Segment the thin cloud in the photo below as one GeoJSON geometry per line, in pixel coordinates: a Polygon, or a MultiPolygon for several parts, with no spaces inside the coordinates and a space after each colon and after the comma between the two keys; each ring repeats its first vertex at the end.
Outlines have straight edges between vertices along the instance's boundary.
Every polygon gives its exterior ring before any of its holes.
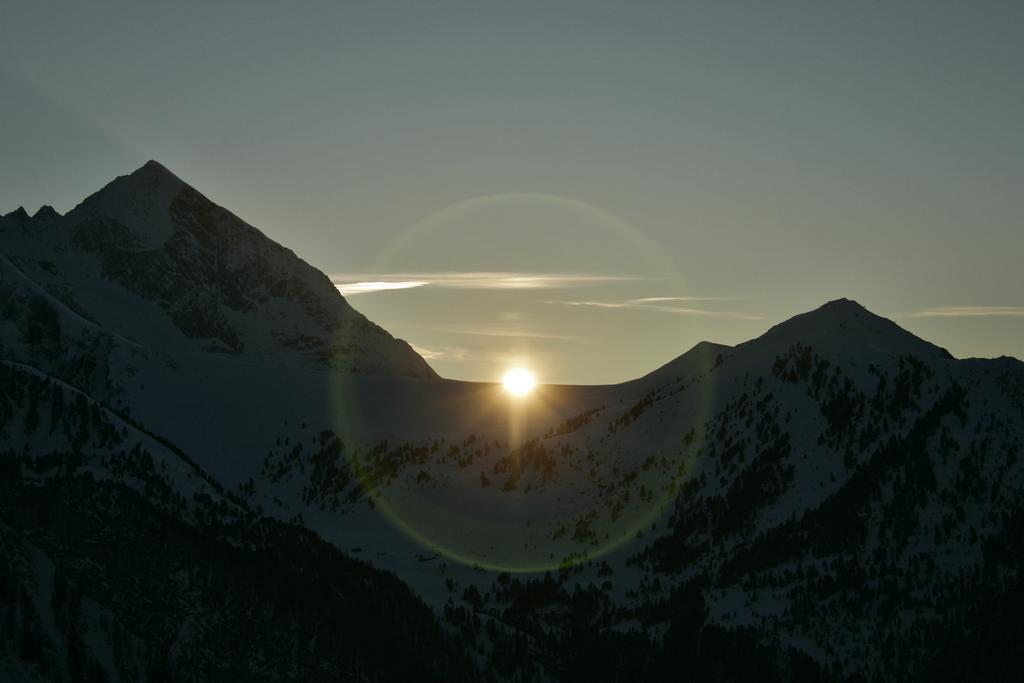
{"type": "Polygon", "coordinates": [[[1024,307],[1018,306],[942,306],[923,310],[907,314],[903,317],[912,318],[955,317],[1024,317],[1024,307]]]}
{"type": "Polygon", "coordinates": [[[639,304],[674,302],[694,302],[717,301],[730,301],[736,299],[733,297],[690,297],[665,296],[661,297],[647,297],[628,300],[628,303],[639,304]]]}
{"type": "Polygon", "coordinates": [[[718,311],[689,307],[653,303],[666,298],[648,298],[646,299],[632,299],[621,301],[604,301],[588,300],[572,301],[558,300],[544,302],[550,304],[580,307],[589,307],[622,310],[638,310],[682,315],[715,317],[744,320],[763,320],[762,316],[753,315],[745,312],[718,311]]]}
{"type": "Polygon", "coordinates": [[[582,287],[603,283],[640,279],[632,276],[616,276],[581,273],[543,273],[474,271],[468,272],[391,273],[387,274],[336,274],[329,277],[343,295],[347,295],[430,286],[438,288],[459,289],[545,289],[582,287]]]}
{"type": "Polygon", "coordinates": [[[382,291],[388,291],[415,288],[426,286],[428,282],[420,280],[408,280],[404,281],[361,281],[345,283],[334,283],[339,292],[345,296],[382,291]]]}
{"type": "Polygon", "coordinates": [[[413,350],[426,360],[434,360],[441,359],[457,361],[461,361],[467,359],[468,353],[466,349],[453,347],[429,348],[410,343],[413,350]]]}

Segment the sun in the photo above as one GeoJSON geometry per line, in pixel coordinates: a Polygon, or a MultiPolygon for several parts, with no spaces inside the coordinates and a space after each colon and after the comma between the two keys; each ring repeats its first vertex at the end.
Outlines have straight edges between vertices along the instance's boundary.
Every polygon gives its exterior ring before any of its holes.
{"type": "Polygon", "coordinates": [[[527,369],[522,367],[510,369],[503,377],[503,383],[505,390],[514,395],[519,396],[523,396],[531,392],[536,387],[536,379],[533,373],[527,369]]]}

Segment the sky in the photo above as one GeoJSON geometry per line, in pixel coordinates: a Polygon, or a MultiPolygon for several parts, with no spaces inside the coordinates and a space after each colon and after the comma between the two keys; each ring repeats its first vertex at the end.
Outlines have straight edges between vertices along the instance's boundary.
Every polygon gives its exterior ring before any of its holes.
{"type": "Polygon", "coordinates": [[[733,345],[835,297],[849,297],[959,356],[1024,355],[1024,78],[1024,4],[1016,2],[421,2],[67,3],[6,1],[0,17],[0,212],[51,204],[63,213],[114,177],[155,158],[192,185],[332,277],[356,308],[421,351],[444,377],[493,380],[512,364],[527,364],[546,382],[605,383],[639,377],[704,339],[733,345]]]}

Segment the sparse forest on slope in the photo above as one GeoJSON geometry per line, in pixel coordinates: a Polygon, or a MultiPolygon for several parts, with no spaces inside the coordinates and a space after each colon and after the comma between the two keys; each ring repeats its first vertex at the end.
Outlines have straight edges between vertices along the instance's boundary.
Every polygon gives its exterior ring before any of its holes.
{"type": "Polygon", "coordinates": [[[442,630],[435,615],[396,578],[346,556],[299,525],[259,517],[228,496],[192,464],[73,389],[19,368],[0,364],[0,427],[5,435],[22,434],[27,443],[49,441],[50,451],[5,450],[0,457],[0,670],[5,680],[31,679],[85,681],[126,680],[478,680],[472,662],[442,630]],[[182,473],[195,479],[188,499],[182,473]]]}

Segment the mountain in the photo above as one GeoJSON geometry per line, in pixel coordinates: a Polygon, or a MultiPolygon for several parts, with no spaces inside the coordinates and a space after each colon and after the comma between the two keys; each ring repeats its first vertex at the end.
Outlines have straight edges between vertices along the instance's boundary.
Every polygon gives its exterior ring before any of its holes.
{"type": "Polygon", "coordinates": [[[929,359],[953,359],[948,351],[916,337],[889,320],[873,314],[855,301],[843,298],[829,302],[817,309],[794,317],[773,327],[764,334],[746,344],[758,348],[764,353],[777,353],[799,342],[816,348],[825,353],[854,357],[857,353],[864,356],[907,355],[929,359]]]}
{"type": "MultiPolygon", "coordinates": [[[[462,627],[475,614],[501,620],[503,639],[520,639],[548,653],[560,678],[669,679],[684,666],[699,679],[762,677],[792,680],[795,674],[832,679],[935,679],[951,650],[998,679],[1014,669],[1011,657],[973,658],[963,644],[986,610],[1002,603],[1018,605],[1022,548],[1017,537],[1024,500],[1024,364],[1013,359],[959,360],[849,300],[838,300],[776,326],[758,338],[731,348],[704,343],[641,380],[608,387],[547,387],[543,403],[560,406],[561,414],[542,414],[517,444],[498,420],[446,438],[394,434],[374,451],[312,438],[289,452],[272,448],[255,490],[300,489],[289,505],[326,539],[395,551],[361,532],[360,500],[367,498],[436,557],[460,558],[493,571],[490,578],[446,568],[457,588],[434,598],[451,624],[462,627]]],[[[999,633],[1020,633],[1006,606],[998,611],[999,633]]],[[[417,566],[391,564],[405,579],[418,583],[417,566]]]]}
{"type": "Polygon", "coordinates": [[[353,311],[324,276],[152,162],[91,196],[70,213],[12,211],[0,224],[0,680],[279,679],[611,680],[772,680],[1015,680],[1021,631],[1024,487],[1024,364],[1012,358],[960,360],[850,300],[834,300],[733,347],[704,342],[640,379],[612,386],[542,386],[526,401],[510,402],[497,385],[439,379],[409,348],[353,311]]]}
{"type": "Polygon", "coordinates": [[[175,446],[67,385],[11,361],[0,362],[0,410],[3,446],[0,462],[0,680],[41,680],[391,680],[415,678],[439,681],[472,680],[473,665],[438,625],[432,611],[395,577],[341,553],[298,524],[264,518],[215,481],[175,446]]]}
{"type": "Polygon", "coordinates": [[[352,372],[397,374],[436,379],[436,373],[403,341],[397,340],[350,307],[327,277],[225,209],[218,206],[152,160],[134,172],[114,180],[63,216],[46,206],[30,218],[22,209],[0,218],[0,257],[6,325],[18,327],[4,338],[23,341],[17,352],[58,369],[57,345],[65,352],[76,343],[87,345],[97,360],[110,360],[97,346],[128,346],[171,355],[206,353],[290,363],[309,361],[352,372]]]}

